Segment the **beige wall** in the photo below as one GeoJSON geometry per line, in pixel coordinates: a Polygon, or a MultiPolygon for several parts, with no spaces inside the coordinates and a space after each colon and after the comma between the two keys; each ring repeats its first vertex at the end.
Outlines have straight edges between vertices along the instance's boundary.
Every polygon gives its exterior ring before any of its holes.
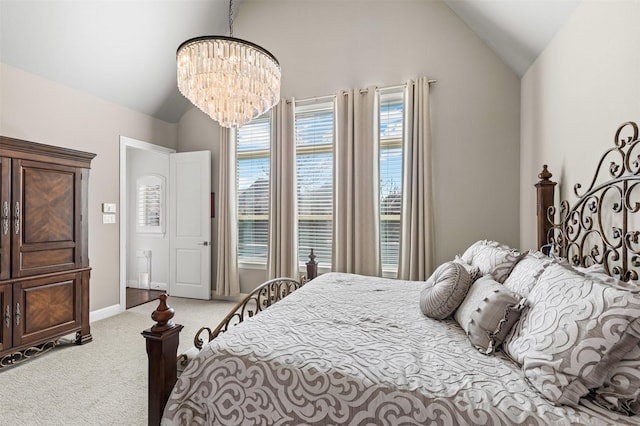
{"type": "Polygon", "coordinates": [[[597,164],[604,151],[613,146],[614,133],[620,124],[627,121],[640,122],[640,15],[640,0],[612,1],[597,1],[585,0],[580,4],[562,29],[522,79],[520,207],[521,213],[520,245],[524,248],[536,247],[535,193],[532,186],[543,163],[547,163],[561,189],[560,196],[573,201],[573,184],[580,183],[585,187],[590,183],[597,164]]]}
{"type": "Polygon", "coordinates": [[[119,136],[123,135],[165,146],[175,148],[177,136],[177,126],[150,117],[4,64],[0,64],[0,134],[15,138],[91,152],[98,155],[92,162],[89,191],[89,253],[92,270],[90,293],[90,307],[91,311],[119,304],[119,232],[117,224],[102,224],[101,203],[106,202],[119,203],[119,136]]]}
{"type": "MultiPolygon", "coordinates": [[[[493,238],[515,246],[519,240],[519,121],[520,95],[519,78],[441,1],[245,1],[240,6],[234,26],[234,35],[257,43],[269,50],[278,58],[282,67],[282,96],[301,98],[331,94],[352,87],[396,85],[423,75],[439,80],[432,88],[434,183],[434,209],[436,233],[436,263],[451,259],[478,238],[493,238]]],[[[208,120],[203,114],[195,110],[180,122],[180,150],[184,150],[185,121],[208,120]]],[[[262,280],[260,271],[241,271],[242,290],[252,287],[246,280],[262,280]]],[[[215,173],[218,164],[215,158],[212,164],[215,173]]]]}

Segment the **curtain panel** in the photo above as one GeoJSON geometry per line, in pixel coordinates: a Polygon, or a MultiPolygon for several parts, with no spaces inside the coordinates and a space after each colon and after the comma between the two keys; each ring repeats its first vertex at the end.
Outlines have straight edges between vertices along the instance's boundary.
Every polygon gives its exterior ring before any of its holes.
{"type": "Polygon", "coordinates": [[[216,294],[220,296],[235,296],[240,294],[238,267],[238,230],[236,184],[236,171],[237,167],[236,154],[236,143],[235,130],[221,127],[220,140],[219,185],[219,194],[218,203],[219,207],[218,224],[217,259],[216,288],[216,294]]]}
{"type": "Polygon", "coordinates": [[[297,279],[299,271],[298,264],[298,249],[297,212],[296,159],[294,129],[294,100],[289,101],[282,99],[278,105],[273,108],[272,114],[270,162],[269,204],[269,237],[267,271],[268,278],[287,277],[297,279]]]}
{"type": "Polygon", "coordinates": [[[333,247],[332,262],[332,270],[374,276],[382,276],[381,260],[379,216],[379,148],[377,102],[376,87],[371,87],[365,90],[355,89],[337,94],[336,121],[336,135],[334,165],[333,247]]]}
{"type": "Polygon", "coordinates": [[[433,268],[432,181],[429,92],[429,80],[425,76],[413,82],[408,82],[405,97],[405,134],[403,150],[403,181],[401,219],[401,225],[398,278],[408,280],[426,280],[430,275],[433,268]]]}

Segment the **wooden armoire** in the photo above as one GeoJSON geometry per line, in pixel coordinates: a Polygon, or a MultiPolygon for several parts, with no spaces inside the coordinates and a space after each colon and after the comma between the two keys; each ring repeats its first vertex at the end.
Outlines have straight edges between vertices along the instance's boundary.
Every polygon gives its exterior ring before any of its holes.
{"type": "Polygon", "coordinates": [[[53,346],[60,337],[75,333],[75,343],[80,344],[92,341],[89,323],[89,280],[87,196],[90,163],[95,154],[24,141],[0,136],[0,302],[2,323],[0,329],[0,368],[28,358],[53,346]]]}

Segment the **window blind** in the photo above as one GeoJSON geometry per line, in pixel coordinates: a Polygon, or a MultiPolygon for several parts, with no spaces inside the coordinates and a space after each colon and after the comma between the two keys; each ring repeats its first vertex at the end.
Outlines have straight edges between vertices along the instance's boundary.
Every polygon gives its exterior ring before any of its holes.
{"type": "Polygon", "coordinates": [[[297,195],[298,207],[298,236],[299,258],[301,266],[307,261],[309,252],[313,248],[318,261],[323,267],[330,267],[332,251],[333,199],[333,155],[334,133],[334,102],[330,102],[302,107],[296,106],[295,123],[297,195]]]}
{"type": "Polygon", "coordinates": [[[237,132],[237,194],[238,224],[238,260],[249,263],[266,264],[268,250],[269,188],[270,160],[270,132],[271,128],[270,115],[266,115],[258,118],[239,128],[237,132]]]}
{"type": "Polygon", "coordinates": [[[404,108],[402,92],[380,94],[379,113],[380,167],[380,221],[381,253],[383,270],[396,271],[399,259],[399,249],[401,228],[400,224],[402,200],[402,169],[403,153],[402,149],[404,133],[404,108]]]}

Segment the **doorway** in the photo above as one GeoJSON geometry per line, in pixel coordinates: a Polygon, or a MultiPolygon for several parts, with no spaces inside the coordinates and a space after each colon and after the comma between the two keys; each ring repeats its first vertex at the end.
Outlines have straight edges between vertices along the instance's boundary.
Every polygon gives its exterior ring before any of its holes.
{"type": "Polygon", "coordinates": [[[158,298],[164,292],[177,296],[210,299],[210,203],[210,151],[177,153],[172,149],[125,137],[120,137],[120,311],[136,305],[158,298]]]}

